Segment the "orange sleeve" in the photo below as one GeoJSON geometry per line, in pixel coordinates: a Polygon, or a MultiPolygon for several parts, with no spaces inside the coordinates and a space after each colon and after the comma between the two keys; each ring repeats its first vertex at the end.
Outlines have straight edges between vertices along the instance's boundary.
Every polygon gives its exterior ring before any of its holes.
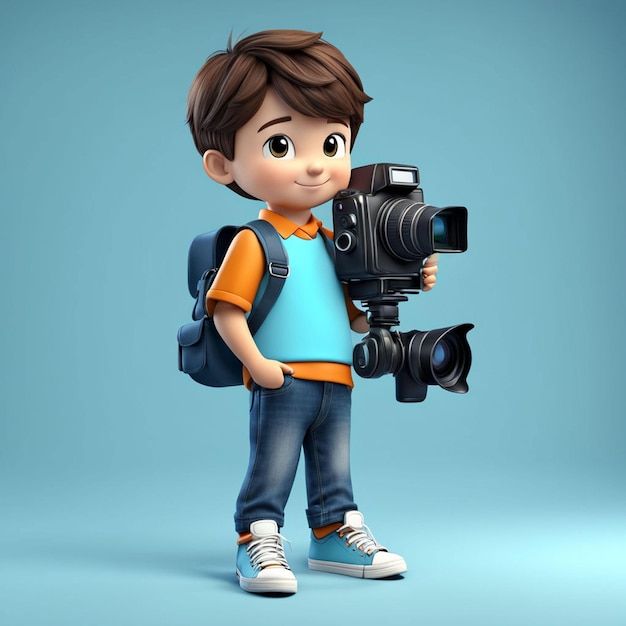
{"type": "Polygon", "coordinates": [[[237,234],[230,245],[218,272],[206,296],[206,308],[209,315],[213,314],[217,301],[228,302],[237,306],[246,312],[250,311],[260,283],[265,271],[265,257],[260,244],[255,234],[249,229],[244,229],[237,234]]]}
{"type": "MultiPolygon", "coordinates": [[[[348,292],[347,285],[342,283],[347,312],[350,322],[352,322],[360,315],[364,313],[364,312],[356,307],[349,296],[348,292]]],[[[332,231],[324,227],[321,227],[324,233],[329,239],[334,240],[334,235],[332,231]]]]}

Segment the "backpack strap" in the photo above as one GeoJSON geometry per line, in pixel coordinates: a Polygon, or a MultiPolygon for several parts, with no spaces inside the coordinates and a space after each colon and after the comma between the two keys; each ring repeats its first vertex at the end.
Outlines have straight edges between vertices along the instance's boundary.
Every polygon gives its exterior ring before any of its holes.
{"type": "Polygon", "coordinates": [[[253,309],[248,318],[248,325],[252,336],[256,333],[274,305],[284,285],[284,281],[289,275],[289,265],[287,253],[282,243],[282,239],[274,227],[267,221],[258,219],[243,225],[240,230],[246,228],[252,230],[257,237],[265,255],[268,280],[266,288],[259,301],[253,309]]]}

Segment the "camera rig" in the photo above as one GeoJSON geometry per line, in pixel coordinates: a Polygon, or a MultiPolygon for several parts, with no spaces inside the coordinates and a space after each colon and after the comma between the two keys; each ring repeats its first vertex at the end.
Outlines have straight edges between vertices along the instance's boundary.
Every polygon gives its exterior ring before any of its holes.
{"type": "Polygon", "coordinates": [[[432,253],[459,253],[467,250],[467,208],[458,206],[440,208],[424,203],[418,168],[413,166],[385,163],[380,163],[353,169],[349,189],[341,190],[333,200],[333,213],[336,271],[339,279],[347,284],[350,297],[366,306],[370,332],[354,347],[353,364],[356,372],[363,377],[377,377],[390,373],[396,378],[396,399],[403,402],[416,402],[425,400],[428,385],[437,385],[449,391],[464,393],[468,390],[466,379],[471,365],[471,352],[466,337],[473,324],[465,324],[428,331],[399,332],[391,330],[400,323],[398,305],[422,289],[422,269],[425,261],[432,253]]]}

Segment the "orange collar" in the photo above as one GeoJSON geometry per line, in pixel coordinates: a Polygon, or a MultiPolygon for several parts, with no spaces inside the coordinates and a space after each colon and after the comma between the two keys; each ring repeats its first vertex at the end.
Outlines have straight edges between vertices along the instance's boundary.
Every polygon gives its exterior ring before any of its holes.
{"type": "Polygon", "coordinates": [[[269,209],[262,209],[259,213],[258,217],[271,223],[284,240],[294,234],[303,239],[314,239],[323,223],[312,214],[307,223],[301,226],[297,225],[287,218],[269,209]]]}

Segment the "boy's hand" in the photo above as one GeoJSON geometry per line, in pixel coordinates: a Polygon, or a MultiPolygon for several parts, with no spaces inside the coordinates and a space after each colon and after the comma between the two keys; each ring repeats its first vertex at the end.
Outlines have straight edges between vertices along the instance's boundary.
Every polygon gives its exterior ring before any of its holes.
{"type": "Polygon", "coordinates": [[[276,389],[282,386],[284,382],[284,374],[293,374],[293,370],[290,366],[275,360],[271,360],[263,357],[248,369],[253,380],[260,386],[269,389],[276,389]]]}
{"type": "Polygon", "coordinates": [[[426,292],[433,288],[437,280],[436,276],[438,269],[438,254],[436,253],[427,258],[422,269],[422,279],[423,286],[422,291],[426,292]]]}

